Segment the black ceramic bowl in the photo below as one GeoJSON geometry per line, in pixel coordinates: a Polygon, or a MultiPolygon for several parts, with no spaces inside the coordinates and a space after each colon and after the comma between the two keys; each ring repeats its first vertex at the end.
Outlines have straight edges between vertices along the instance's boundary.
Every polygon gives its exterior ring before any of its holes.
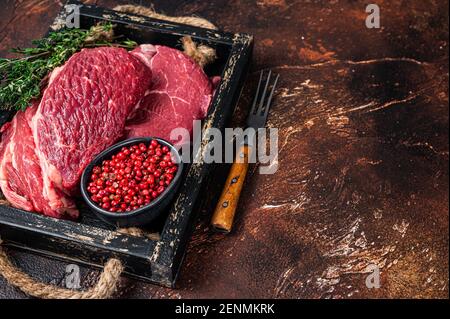
{"type": "Polygon", "coordinates": [[[120,227],[129,227],[147,224],[164,212],[176,193],[181,180],[183,165],[180,155],[174,146],[165,140],[158,138],[147,137],[145,138],[136,138],[125,140],[110,147],[98,155],[84,170],[81,179],[81,192],[84,199],[89,206],[97,215],[101,219],[110,224],[120,227]],[[122,147],[127,147],[141,143],[149,144],[153,140],[157,140],[161,145],[169,147],[178,164],[178,169],[172,181],[163,192],[154,200],[150,204],[129,212],[111,212],[101,208],[91,199],[87,190],[87,186],[94,167],[100,165],[103,160],[109,160],[115,154],[119,152],[122,147]]]}

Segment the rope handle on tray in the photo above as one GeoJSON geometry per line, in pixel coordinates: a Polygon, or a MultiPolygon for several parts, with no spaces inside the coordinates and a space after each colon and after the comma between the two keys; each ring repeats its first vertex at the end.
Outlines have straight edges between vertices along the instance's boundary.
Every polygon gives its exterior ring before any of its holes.
{"type": "Polygon", "coordinates": [[[31,296],[47,299],[105,299],[111,297],[116,290],[123,268],[121,261],[114,258],[109,259],[104,266],[104,268],[95,286],[85,291],[80,291],[62,288],[53,285],[40,282],[32,278],[27,274],[23,272],[11,263],[3,248],[0,245],[0,272],[10,285],[17,287],[25,293],[31,296]]]}
{"type": "MultiPolygon", "coordinates": [[[[210,29],[217,29],[217,27],[206,19],[190,16],[174,17],[156,13],[153,9],[135,5],[120,5],[113,8],[113,10],[128,13],[137,14],[163,20],[210,29]]],[[[201,44],[197,46],[188,35],[181,39],[183,45],[184,53],[190,57],[202,67],[214,61],[216,57],[216,51],[212,48],[201,44]]]]}
{"type": "Polygon", "coordinates": [[[112,10],[128,13],[136,14],[145,16],[157,19],[169,21],[177,23],[190,25],[203,28],[210,29],[218,29],[215,25],[209,21],[203,18],[192,16],[181,16],[177,17],[169,16],[155,12],[154,9],[141,6],[137,5],[119,5],[115,7],[112,10]]]}
{"type": "MultiPolygon", "coordinates": [[[[2,242],[0,237],[0,273],[7,281],[11,285],[17,287],[25,293],[38,298],[51,299],[105,299],[111,297],[116,290],[122,272],[124,268],[121,261],[115,258],[111,258],[106,262],[97,282],[93,287],[85,291],[71,290],[40,282],[32,278],[12,264],[5,251],[1,246],[2,242]]],[[[211,29],[217,29],[215,25],[203,18],[186,16],[187,17],[172,17],[157,13],[152,9],[140,6],[132,5],[122,5],[114,7],[114,10],[123,12],[132,13],[159,19],[211,29]]],[[[212,62],[216,56],[215,50],[206,46],[202,45],[197,46],[190,37],[183,37],[182,41],[185,53],[195,61],[202,67],[208,63],[212,62]]]]}

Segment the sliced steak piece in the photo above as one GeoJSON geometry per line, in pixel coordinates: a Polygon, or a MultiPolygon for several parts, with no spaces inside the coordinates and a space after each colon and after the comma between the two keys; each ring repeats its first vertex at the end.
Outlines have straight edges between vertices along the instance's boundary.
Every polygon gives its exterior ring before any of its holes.
{"type": "Polygon", "coordinates": [[[140,107],[127,122],[126,128],[128,137],[150,136],[159,137],[180,145],[189,141],[184,138],[178,140],[169,138],[171,131],[176,128],[185,128],[192,134],[193,120],[199,120],[205,117],[212,98],[213,90],[213,85],[200,66],[179,50],[163,46],[146,44],[138,47],[131,52],[142,60],[152,70],[152,81],[149,92],[140,103],[140,107]]]}
{"type": "Polygon", "coordinates": [[[35,152],[35,145],[30,125],[31,119],[37,110],[39,102],[32,105],[25,112],[19,111],[11,122],[2,127],[2,140],[0,144],[0,186],[6,198],[13,206],[30,211],[42,212],[46,215],[59,218],[68,218],[72,219],[78,217],[78,212],[73,201],[51,184],[45,184],[41,168],[35,152]]]}
{"type": "Polygon", "coordinates": [[[95,156],[122,136],[126,119],[143,97],[151,81],[151,72],[141,61],[122,48],[103,47],[92,49],[85,49],[73,55],[62,68],[57,70],[57,74],[52,77],[32,120],[32,128],[36,151],[45,181],[53,183],[55,187],[68,194],[75,194],[82,171],[95,156]]]}
{"type": "Polygon", "coordinates": [[[2,135],[0,143],[0,186],[5,196],[12,205],[18,208],[60,218],[76,218],[78,213],[70,196],[78,193],[78,184],[82,171],[95,156],[113,143],[123,135],[126,120],[139,105],[139,101],[143,98],[151,82],[151,70],[135,56],[120,48],[103,47],[92,49],[86,49],[74,55],[61,67],[52,72],[49,83],[40,102],[36,102],[24,112],[18,112],[10,123],[5,124],[1,129],[2,135]]]}

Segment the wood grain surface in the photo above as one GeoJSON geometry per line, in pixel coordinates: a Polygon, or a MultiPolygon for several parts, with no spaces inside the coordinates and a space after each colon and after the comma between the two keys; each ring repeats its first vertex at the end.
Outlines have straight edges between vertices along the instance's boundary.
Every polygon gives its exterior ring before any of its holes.
{"type": "MultiPolygon", "coordinates": [[[[210,233],[209,222],[226,177],[226,167],[221,167],[211,181],[178,283],[179,289],[171,290],[123,278],[117,297],[160,298],[200,297],[353,298],[397,298],[402,297],[449,298],[448,260],[449,240],[448,217],[449,168],[448,111],[448,1],[429,0],[399,1],[375,1],[381,8],[381,29],[366,29],[365,1],[224,0],[206,1],[125,1],[99,0],[90,2],[107,7],[128,3],[151,5],[158,11],[171,15],[197,15],[208,19],[226,31],[248,32],[255,35],[254,64],[232,125],[242,125],[260,70],[270,68],[280,74],[279,86],[269,115],[268,126],[280,128],[278,171],[272,175],[259,175],[256,165],[250,165],[231,235],[210,233]],[[381,288],[368,290],[365,283],[371,264],[381,269],[381,288]]],[[[62,2],[53,0],[2,0],[0,15],[0,56],[10,56],[7,49],[26,45],[44,33],[60,8],[62,2]]],[[[8,250],[17,265],[36,278],[57,284],[63,283],[66,264],[26,253],[8,250]]],[[[0,278],[0,298],[27,297],[0,278]]],[[[82,286],[89,286],[98,276],[98,271],[82,268],[82,286]]]]}
{"type": "Polygon", "coordinates": [[[239,150],[233,164],[232,164],[221,195],[217,203],[217,205],[212,217],[211,224],[215,231],[227,233],[231,232],[233,223],[239,200],[245,181],[248,169],[250,153],[253,149],[248,145],[242,145],[239,150]]]}

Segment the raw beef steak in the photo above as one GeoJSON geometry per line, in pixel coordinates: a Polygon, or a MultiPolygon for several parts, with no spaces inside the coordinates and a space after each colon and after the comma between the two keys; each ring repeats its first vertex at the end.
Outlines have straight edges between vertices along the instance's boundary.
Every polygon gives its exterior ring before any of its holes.
{"type": "Polygon", "coordinates": [[[79,181],[82,171],[95,156],[116,141],[122,135],[126,119],[142,98],[149,86],[151,79],[151,71],[136,58],[125,50],[120,48],[102,47],[93,49],[86,49],[72,56],[62,69],[54,77],[44,93],[40,104],[32,120],[32,129],[36,148],[36,152],[45,175],[54,185],[69,194],[73,194],[79,181]]]}
{"type": "Polygon", "coordinates": [[[53,217],[76,218],[78,213],[72,200],[56,188],[44,184],[43,174],[37,157],[35,151],[35,146],[30,124],[31,119],[40,104],[36,102],[25,111],[19,111],[11,122],[3,126],[1,130],[2,136],[2,142],[0,145],[0,157],[2,160],[0,163],[0,185],[4,195],[14,206],[30,211],[37,211],[53,217]]]}
{"type": "Polygon", "coordinates": [[[151,71],[139,59],[120,48],[103,47],[92,49],[86,49],[73,55],[64,66],[53,71],[48,86],[43,93],[41,101],[28,108],[26,112],[18,112],[12,121],[2,127],[2,138],[0,144],[0,185],[5,196],[13,206],[30,211],[40,212],[53,217],[76,217],[78,213],[69,196],[77,193],[79,180],[83,170],[96,155],[122,137],[126,120],[139,104],[151,83],[151,71]]]}
{"type": "Polygon", "coordinates": [[[162,46],[142,45],[131,53],[119,48],[106,47],[84,50],[74,55],[61,67],[52,72],[48,85],[43,94],[41,101],[37,101],[25,111],[18,112],[12,121],[3,126],[0,144],[0,186],[5,196],[13,206],[59,218],[75,218],[78,214],[71,196],[77,194],[79,181],[82,171],[96,155],[121,138],[141,136],[153,136],[163,138],[179,144],[189,142],[189,135],[179,140],[171,139],[170,134],[174,128],[183,128],[192,134],[193,120],[203,119],[206,115],[214,90],[212,82],[193,60],[178,50],[162,46]]]}
{"type": "Polygon", "coordinates": [[[192,134],[193,120],[199,120],[205,117],[212,98],[213,90],[213,85],[200,66],[181,51],[169,47],[145,44],[138,47],[131,52],[142,60],[152,70],[152,81],[149,92],[141,102],[137,111],[127,123],[126,128],[128,137],[140,137],[145,136],[162,138],[179,145],[189,142],[185,137],[178,140],[170,138],[171,131],[176,128],[185,128],[192,134]]]}

